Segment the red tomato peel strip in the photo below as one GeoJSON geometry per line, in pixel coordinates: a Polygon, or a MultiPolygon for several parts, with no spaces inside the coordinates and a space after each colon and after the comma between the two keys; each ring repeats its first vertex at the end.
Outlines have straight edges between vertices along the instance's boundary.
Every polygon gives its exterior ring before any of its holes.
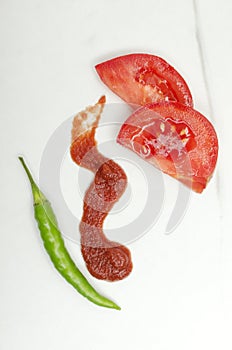
{"type": "Polygon", "coordinates": [[[183,77],[168,63],[160,57],[148,54],[139,53],[135,54],[130,54],[123,56],[117,57],[99,64],[95,67],[98,74],[102,81],[116,94],[128,103],[141,106],[150,103],[169,101],[179,102],[188,106],[193,106],[193,100],[189,89],[183,77]]]}
{"type": "Polygon", "coordinates": [[[73,121],[72,136],[72,142],[70,151],[73,161],[77,164],[92,171],[95,175],[94,181],[91,184],[84,197],[84,207],[82,219],[80,224],[81,244],[81,251],[87,267],[90,273],[95,277],[99,279],[111,281],[120,280],[129,275],[132,269],[132,264],[130,251],[124,246],[118,243],[108,240],[104,234],[102,229],[105,218],[114,205],[122,195],[127,185],[127,178],[125,173],[118,164],[99,153],[96,147],[95,133],[105,102],[105,96],[99,99],[98,103],[77,114],[73,121]]]}
{"type": "Polygon", "coordinates": [[[175,102],[149,104],[135,111],[126,121],[121,128],[117,138],[117,142],[135,152],[144,159],[164,172],[177,179],[195,191],[199,193],[203,191],[211,177],[215,168],[218,154],[218,142],[215,130],[212,125],[203,115],[191,108],[175,102]]]}

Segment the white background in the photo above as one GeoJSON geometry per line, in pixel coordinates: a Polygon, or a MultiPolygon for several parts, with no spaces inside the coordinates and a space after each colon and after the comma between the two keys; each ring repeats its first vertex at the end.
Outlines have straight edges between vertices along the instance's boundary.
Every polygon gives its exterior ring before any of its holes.
{"type": "MultiPolygon", "coordinates": [[[[231,188],[232,169],[231,164],[231,120],[232,2],[228,0],[217,1],[201,0],[158,0],[137,2],[126,0],[111,1],[69,0],[43,1],[29,0],[0,0],[0,21],[1,39],[0,52],[1,100],[0,104],[1,136],[1,216],[0,271],[1,275],[0,302],[0,350],[36,350],[85,349],[89,350],[124,349],[188,350],[197,349],[231,349],[232,289],[231,188]],[[134,266],[132,274],[123,281],[111,284],[88,277],[97,289],[119,303],[123,310],[119,312],[95,306],[76,293],[54,270],[43,248],[33,217],[30,188],[17,158],[17,154],[23,154],[37,179],[41,156],[48,140],[54,131],[64,120],[98,99],[101,94],[105,93],[109,102],[120,101],[99,81],[93,66],[105,59],[122,54],[139,51],[160,55],[172,64],[186,79],[193,94],[196,108],[212,121],[218,133],[220,145],[219,161],[215,175],[203,195],[194,194],[184,219],[172,235],[164,235],[164,228],[168,218],[165,206],[159,222],[146,236],[130,245],[134,266]]],[[[78,246],[67,239],[66,243],[79,267],[87,275],[78,246]]],[[[167,181],[167,202],[169,190],[173,193],[173,181],[167,181]]]]}

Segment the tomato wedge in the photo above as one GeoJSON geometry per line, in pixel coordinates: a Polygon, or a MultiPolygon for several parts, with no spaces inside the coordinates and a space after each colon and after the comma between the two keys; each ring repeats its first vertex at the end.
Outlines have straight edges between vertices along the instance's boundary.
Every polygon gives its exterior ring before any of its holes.
{"type": "Polygon", "coordinates": [[[144,159],[164,172],[177,179],[195,191],[201,193],[206,186],[211,177],[216,165],[218,150],[218,142],[216,133],[211,123],[201,114],[190,107],[174,102],[160,103],[150,104],[140,108],[131,115],[122,126],[117,138],[117,142],[135,152],[144,159]]]}
{"type": "Polygon", "coordinates": [[[141,54],[137,53],[118,57],[96,65],[96,70],[102,81],[115,93],[128,103],[139,105],[143,105],[150,103],[165,101],[170,101],[179,102],[188,106],[193,106],[193,100],[189,89],[185,81],[177,71],[163,59],[157,56],[146,54],[141,54]]]}

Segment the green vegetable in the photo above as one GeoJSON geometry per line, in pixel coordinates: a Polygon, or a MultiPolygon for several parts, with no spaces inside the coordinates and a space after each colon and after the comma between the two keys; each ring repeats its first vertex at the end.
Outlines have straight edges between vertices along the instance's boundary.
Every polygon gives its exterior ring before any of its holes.
{"type": "Polygon", "coordinates": [[[61,234],[59,230],[56,218],[52,208],[49,202],[40,190],[34,181],[30,172],[25,163],[23,158],[19,157],[20,160],[26,172],[30,182],[34,200],[34,213],[45,248],[55,267],[64,278],[82,295],[97,305],[109,308],[120,310],[120,307],[112,301],[99,294],[90,284],[84,276],[76,266],[69,254],[66,248],[61,234]]]}

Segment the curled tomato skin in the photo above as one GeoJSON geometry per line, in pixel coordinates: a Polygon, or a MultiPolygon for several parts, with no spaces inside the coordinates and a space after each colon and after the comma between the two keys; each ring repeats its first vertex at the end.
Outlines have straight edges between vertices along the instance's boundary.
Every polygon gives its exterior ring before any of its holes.
{"type": "Polygon", "coordinates": [[[148,103],[153,103],[165,101],[170,101],[179,102],[188,106],[192,107],[193,103],[192,96],[187,84],[181,75],[168,63],[160,57],[148,54],[140,53],[130,54],[114,58],[110,60],[101,63],[95,66],[97,72],[102,81],[115,93],[125,101],[128,103],[138,105],[144,105],[148,103]]]}
{"type": "Polygon", "coordinates": [[[218,154],[218,140],[214,128],[207,118],[197,111],[190,107],[174,102],[163,102],[161,103],[149,104],[136,110],[126,121],[122,126],[117,137],[117,142],[122,145],[132,150],[145,160],[158,168],[165,173],[177,179],[189,187],[196,192],[201,193],[204,189],[211,178],[216,165],[218,154]]]}

